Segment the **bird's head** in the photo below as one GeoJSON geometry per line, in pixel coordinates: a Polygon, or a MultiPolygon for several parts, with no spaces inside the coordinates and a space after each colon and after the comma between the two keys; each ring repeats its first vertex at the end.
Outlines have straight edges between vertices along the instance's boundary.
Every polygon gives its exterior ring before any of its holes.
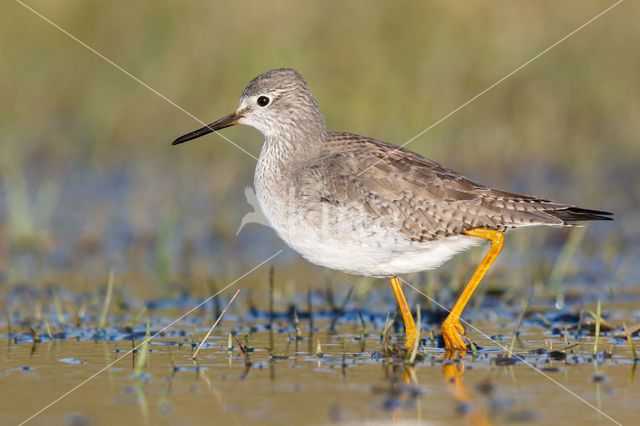
{"type": "Polygon", "coordinates": [[[302,76],[292,68],[280,68],[265,72],[254,78],[246,87],[240,97],[238,108],[232,113],[202,128],[177,138],[171,145],[176,145],[225,128],[238,124],[248,125],[257,129],[268,139],[282,137],[289,139],[303,140],[308,136],[315,136],[324,133],[324,119],[318,108],[316,101],[302,76]]]}

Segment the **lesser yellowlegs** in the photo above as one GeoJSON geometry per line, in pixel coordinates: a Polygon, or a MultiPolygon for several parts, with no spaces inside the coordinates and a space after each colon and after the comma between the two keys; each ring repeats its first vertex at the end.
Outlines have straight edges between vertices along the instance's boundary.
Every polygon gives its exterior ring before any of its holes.
{"type": "Polygon", "coordinates": [[[301,75],[293,69],[282,68],[268,71],[254,78],[243,91],[236,111],[200,129],[180,137],[172,143],[176,145],[236,124],[250,125],[263,133],[265,139],[256,167],[254,184],[260,207],[273,229],[290,247],[315,264],[357,275],[389,278],[405,324],[406,346],[413,345],[417,336],[414,322],[397,275],[436,268],[457,253],[488,240],[490,249],[442,325],[443,338],[447,349],[466,350],[465,332],[459,321],[463,309],[482,278],[502,249],[504,230],[537,225],[564,226],[587,220],[610,220],[611,213],[555,203],[542,198],[488,188],[418,154],[394,145],[351,133],[326,131],[324,119],[313,95],[301,75]]]}

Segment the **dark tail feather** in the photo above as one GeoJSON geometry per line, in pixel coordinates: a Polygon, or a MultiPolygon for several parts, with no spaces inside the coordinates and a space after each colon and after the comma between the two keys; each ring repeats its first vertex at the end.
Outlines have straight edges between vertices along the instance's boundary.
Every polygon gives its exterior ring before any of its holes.
{"type": "Polygon", "coordinates": [[[614,214],[610,212],[586,209],[577,207],[567,207],[567,208],[555,210],[548,210],[545,212],[567,223],[570,223],[580,221],[603,220],[613,220],[612,215],[614,214]]]}

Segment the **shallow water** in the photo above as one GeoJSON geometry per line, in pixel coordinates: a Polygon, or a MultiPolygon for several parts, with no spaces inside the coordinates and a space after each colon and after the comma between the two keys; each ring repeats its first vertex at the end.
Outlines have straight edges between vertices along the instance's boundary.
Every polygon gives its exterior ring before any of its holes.
{"type": "MultiPolygon", "coordinates": [[[[611,423],[605,414],[626,425],[635,422],[640,388],[628,342],[615,336],[621,333],[621,324],[638,322],[637,295],[628,295],[603,302],[603,317],[616,326],[600,336],[598,356],[593,359],[593,323],[586,312],[596,308],[588,301],[580,321],[579,307],[570,305],[562,312],[547,309],[545,301],[534,301],[523,321],[511,360],[504,358],[504,348],[510,347],[519,312],[488,297],[482,308],[465,315],[474,328],[467,327],[468,334],[481,350],[448,360],[429,331],[437,332],[436,314],[424,312],[421,354],[425,358],[412,367],[404,364],[401,356],[385,352],[381,335],[386,319],[386,312],[348,309],[342,312],[315,306],[311,318],[300,309],[297,340],[293,312],[275,312],[272,333],[268,312],[232,307],[198,355],[197,365],[191,360],[195,346],[203,337],[216,314],[208,309],[188,316],[166,330],[162,330],[185,311],[181,306],[168,309],[159,301],[146,303],[151,309],[142,318],[150,318],[150,334],[163,331],[151,341],[148,360],[139,378],[134,377],[146,326],[97,328],[97,318],[87,314],[76,327],[68,314],[64,325],[60,325],[52,314],[37,324],[18,313],[12,315],[12,336],[7,333],[8,324],[3,320],[5,348],[0,359],[3,396],[0,400],[0,423],[13,424],[23,421],[58,398],[62,398],[32,420],[31,424],[109,424],[114,422],[161,424],[283,424],[378,423],[382,422],[415,423],[496,424],[520,422],[535,424],[611,423]],[[244,359],[235,340],[231,352],[227,349],[229,332],[245,344],[245,331],[249,333],[251,350],[244,359]],[[26,324],[35,324],[40,342],[35,344],[26,324]],[[582,343],[563,352],[559,350],[578,341],[582,343]],[[557,333],[567,328],[567,340],[557,333]],[[583,332],[575,333],[579,322],[583,332]]],[[[108,323],[124,324],[131,318],[126,312],[119,317],[110,316],[108,323]]],[[[403,339],[394,329],[390,336],[390,345],[403,339]]]]}

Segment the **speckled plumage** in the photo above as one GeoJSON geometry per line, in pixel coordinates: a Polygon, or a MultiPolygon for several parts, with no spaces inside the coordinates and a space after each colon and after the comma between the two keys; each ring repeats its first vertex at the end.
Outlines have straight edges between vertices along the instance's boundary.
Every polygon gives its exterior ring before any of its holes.
{"type": "Polygon", "coordinates": [[[608,213],[554,203],[546,199],[488,188],[409,150],[369,138],[348,133],[326,131],[323,117],[307,84],[295,70],[285,68],[268,71],[253,79],[242,93],[237,111],[221,125],[213,123],[210,131],[235,123],[253,126],[264,134],[265,140],[255,172],[256,194],[262,210],[272,227],[285,242],[313,263],[359,275],[385,277],[435,268],[458,252],[484,241],[463,233],[476,228],[501,230],[534,225],[565,226],[580,220],[608,219],[608,213]],[[257,101],[262,96],[269,98],[268,106],[260,106],[257,101]]]}

